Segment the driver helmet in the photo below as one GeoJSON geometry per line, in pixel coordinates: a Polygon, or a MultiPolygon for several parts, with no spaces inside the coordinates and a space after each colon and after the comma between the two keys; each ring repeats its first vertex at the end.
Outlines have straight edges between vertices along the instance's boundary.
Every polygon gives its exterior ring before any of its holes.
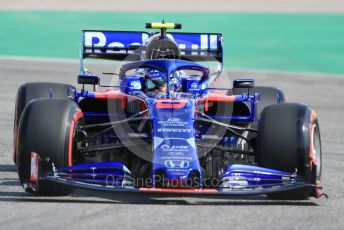
{"type": "Polygon", "coordinates": [[[166,88],[166,83],[164,74],[157,70],[153,69],[147,71],[148,75],[148,79],[154,84],[154,90],[163,91],[164,91],[163,88],[166,88]]]}
{"type": "Polygon", "coordinates": [[[169,83],[171,92],[172,91],[177,92],[181,91],[182,87],[181,79],[181,75],[180,71],[176,71],[175,74],[174,72],[170,78],[170,82],[169,83]]]}
{"type": "MultiPolygon", "coordinates": [[[[152,90],[163,92],[165,92],[167,89],[167,85],[166,78],[162,76],[158,70],[150,70],[148,71],[147,72],[149,81],[154,84],[154,87],[147,87],[150,88],[152,90]]],[[[170,90],[170,91],[177,92],[181,91],[182,87],[181,81],[181,77],[179,71],[178,71],[174,73],[170,76],[169,86],[170,90]]]]}

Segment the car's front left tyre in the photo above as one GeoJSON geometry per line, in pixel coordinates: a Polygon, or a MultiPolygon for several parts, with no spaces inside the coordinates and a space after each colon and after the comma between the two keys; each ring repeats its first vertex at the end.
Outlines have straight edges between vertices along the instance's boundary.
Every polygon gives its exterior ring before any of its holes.
{"type": "MultiPolygon", "coordinates": [[[[306,105],[293,103],[284,103],[286,104],[273,105],[266,107],[263,111],[259,122],[257,140],[257,159],[259,166],[283,171],[291,173],[296,173],[303,178],[305,182],[312,184],[315,188],[320,184],[322,155],[321,146],[320,133],[318,121],[315,113],[306,105]]],[[[314,195],[314,189],[306,189],[274,193],[268,195],[269,198],[278,199],[305,199],[310,196],[314,195]]]]}

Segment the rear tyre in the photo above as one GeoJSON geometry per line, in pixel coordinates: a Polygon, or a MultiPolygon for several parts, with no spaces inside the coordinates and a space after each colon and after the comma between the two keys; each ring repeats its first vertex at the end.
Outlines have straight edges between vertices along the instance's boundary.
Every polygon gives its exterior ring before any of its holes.
{"type": "MultiPolygon", "coordinates": [[[[260,98],[256,106],[256,110],[257,118],[260,119],[262,111],[268,106],[278,104],[286,103],[286,97],[284,93],[279,89],[274,87],[262,86],[257,86],[249,89],[249,93],[252,95],[259,92],[260,98]]],[[[254,149],[256,145],[256,134],[254,133],[247,133],[247,138],[252,141],[250,141],[250,144],[254,149]]],[[[233,94],[235,95],[239,95],[244,93],[248,93],[248,89],[242,88],[233,88],[233,94]]],[[[251,123],[250,124],[250,128],[257,129],[258,129],[258,123],[259,122],[255,121],[251,123]]]]}
{"type": "MultiPolygon", "coordinates": [[[[279,89],[274,87],[261,86],[257,86],[250,89],[249,90],[250,94],[252,94],[259,93],[260,97],[257,107],[257,114],[259,118],[261,114],[261,113],[264,109],[266,107],[270,105],[285,103],[286,102],[286,98],[283,92],[279,89]]],[[[237,95],[249,92],[248,91],[248,89],[242,88],[234,88],[233,91],[233,95],[237,95]]]]}
{"type": "Polygon", "coordinates": [[[56,99],[60,98],[67,99],[68,97],[68,91],[71,89],[75,89],[75,87],[71,85],[58,83],[42,82],[33,82],[31,83],[27,83],[20,86],[17,92],[14,121],[14,136],[13,140],[14,144],[13,152],[13,159],[16,164],[16,147],[18,128],[20,117],[27,104],[32,100],[40,98],[52,98],[56,99]]]}
{"type": "Polygon", "coordinates": [[[41,159],[45,159],[49,158],[56,168],[67,166],[72,158],[71,154],[73,149],[75,128],[80,111],[78,105],[74,102],[68,99],[38,99],[29,103],[24,110],[19,123],[19,130],[17,150],[18,154],[17,168],[20,181],[24,188],[29,192],[41,195],[68,195],[73,191],[70,188],[50,182],[38,181],[38,188],[34,191],[26,186],[30,182],[31,156],[31,152],[38,153],[41,159]]]}
{"type": "MultiPolygon", "coordinates": [[[[297,172],[301,176],[308,182],[315,185],[320,183],[321,171],[321,144],[319,126],[315,113],[306,105],[289,103],[268,106],[263,110],[258,129],[257,142],[257,159],[259,166],[283,171],[291,173],[297,172]]],[[[309,189],[301,189],[301,190],[273,193],[268,195],[269,198],[276,199],[307,199],[313,192],[309,189]]]]}

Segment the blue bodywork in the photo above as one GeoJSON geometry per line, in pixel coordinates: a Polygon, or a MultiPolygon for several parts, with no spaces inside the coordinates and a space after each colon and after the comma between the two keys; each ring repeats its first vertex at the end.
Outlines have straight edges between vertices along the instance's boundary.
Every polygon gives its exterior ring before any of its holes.
{"type": "MultiPolygon", "coordinates": [[[[122,98],[137,98],[145,104],[152,127],[151,137],[152,141],[152,188],[142,188],[135,186],[135,175],[121,162],[96,162],[55,169],[50,173],[41,175],[41,179],[57,182],[75,187],[107,191],[122,192],[178,192],[174,190],[155,190],[157,177],[164,175],[168,181],[186,182],[192,177],[198,177],[200,182],[198,187],[189,190],[194,193],[211,194],[217,193],[232,195],[254,195],[300,188],[309,185],[292,173],[269,169],[251,165],[233,164],[224,169],[219,178],[219,184],[212,189],[203,188],[204,172],[199,161],[199,154],[197,150],[197,140],[202,139],[202,133],[195,134],[195,122],[199,117],[198,107],[218,100],[222,102],[235,103],[241,103],[249,112],[243,115],[229,115],[217,116],[209,115],[208,119],[214,119],[222,121],[252,122],[256,121],[256,105],[260,96],[247,94],[227,96],[226,94],[217,93],[209,87],[210,78],[209,69],[204,65],[184,60],[161,59],[157,60],[140,60],[141,50],[137,48],[142,46],[152,34],[140,32],[87,31],[83,31],[80,74],[85,75],[83,59],[88,57],[105,58],[121,60],[130,55],[138,60],[121,65],[119,76],[120,85],[102,93],[83,90],[70,92],[70,96],[78,103],[86,99],[93,99],[106,98],[110,95],[122,98]],[[134,74],[128,75],[127,71],[136,69],[150,69],[157,70],[162,73],[161,77],[167,82],[167,89],[165,93],[148,93],[144,92],[146,78],[134,74]],[[186,70],[195,70],[201,73],[200,77],[188,76],[181,79],[182,92],[172,92],[169,86],[170,77],[178,71],[186,70]]],[[[222,36],[218,34],[203,34],[169,33],[181,48],[182,57],[213,58],[222,63],[222,36]]],[[[86,118],[113,117],[119,116],[117,111],[109,111],[109,113],[102,113],[86,112],[82,115],[86,118]]],[[[237,142],[238,138],[234,135],[220,141],[226,147],[234,146],[237,142]]]]}
{"type": "MultiPolygon", "coordinates": [[[[200,180],[199,189],[193,190],[194,193],[213,194],[214,190],[202,189],[203,173],[200,164],[195,140],[202,138],[195,133],[194,123],[197,118],[196,107],[198,101],[212,94],[212,90],[208,88],[208,69],[202,65],[179,60],[148,60],[129,63],[122,66],[120,74],[121,83],[116,92],[125,95],[139,97],[146,103],[153,129],[152,134],[153,143],[152,160],[152,189],[156,183],[156,177],[164,175],[168,182],[178,181],[178,183],[187,183],[191,176],[197,175],[200,180]],[[142,96],[142,85],[144,80],[140,77],[134,75],[126,76],[128,69],[153,68],[163,72],[166,79],[177,70],[186,69],[196,69],[204,72],[202,79],[186,78],[184,85],[195,83],[198,87],[190,87],[186,97],[181,97],[181,93],[175,93],[150,96],[146,95],[142,96]]],[[[260,194],[307,186],[303,181],[294,174],[255,166],[235,164],[224,169],[215,191],[230,195],[241,195],[260,194]]],[[[134,176],[126,166],[118,162],[99,162],[73,166],[55,170],[53,175],[45,177],[45,179],[73,185],[77,187],[103,190],[139,192],[140,188],[135,187],[134,176]]],[[[256,96],[243,95],[233,95],[235,102],[245,102],[250,104],[250,116],[240,116],[222,117],[222,119],[228,119],[246,122],[256,121],[255,110],[256,96]]],[[[86,91],[73,92],[76,103],[85,98],[97,98],[98,93],[86,91]]],[[[84,117],[116,116],[115,110],[113,114],[84,113],[84,117]]],[[[236,143],[237,139],[234,135],[231,139],[223,140],[229,146],[236,143]]],[[[156,192],[156,190],[144,190],[144,192],[156,192]]],[[[171,192],[169,189],[164,192],[171,192]]]]}

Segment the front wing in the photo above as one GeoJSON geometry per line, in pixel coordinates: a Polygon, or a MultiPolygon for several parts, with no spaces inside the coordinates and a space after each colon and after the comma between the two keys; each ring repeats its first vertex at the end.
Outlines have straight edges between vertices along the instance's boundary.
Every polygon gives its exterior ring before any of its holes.
{"type": "Polygon", "coordinates": [[[123,187],[111,186],[94,184],[82,182],[74,180],[66,179],[50,176],[44,176],[40,178],[42,180],[54,182],[64,185],[80,189],[92,190],[97,191],[117,193],[130,193],[155,194],[161,194],[181,196],[206,195],[212,196],[216,195],[239,196],[248,196],[261,195],[279,192],[289,191],[294,190],[308,188],[314,188],[314,185],[304,182],[296,182],[296,183],[266,188],[244,189],[218,188],[202,188],[198,189],[192,188],[145,188],[123,187]]]}
{"type": "Polygon", "coordinates": [[[159,195],[188,196],[212,196],[217,195],[238,196],[259,195],[303,189],[308,189],[312,191],[313,196],[318,197],[318,189],[313,183],[305,181],[294,173],[289,173],[255,166],[243,165],[233,165],[227,168],[224,172],[218,187],[206,188],[168,188],[142,187],[134,186],[133,177],[125,165],[118,162],[104,162],[84,164],[56,169],[53,163],[49,162],[52,165],[51,170],[42,170],[42,165],[47,164],[46,160],[40,159],[38,154],[32,152],[31,157],[31,174],[30,181],[23,185],[34,190],[38,189],[40,181],[48,181],[60,184],[65,186],[82,189],[118,193],[129,193],[159,195]]]}

